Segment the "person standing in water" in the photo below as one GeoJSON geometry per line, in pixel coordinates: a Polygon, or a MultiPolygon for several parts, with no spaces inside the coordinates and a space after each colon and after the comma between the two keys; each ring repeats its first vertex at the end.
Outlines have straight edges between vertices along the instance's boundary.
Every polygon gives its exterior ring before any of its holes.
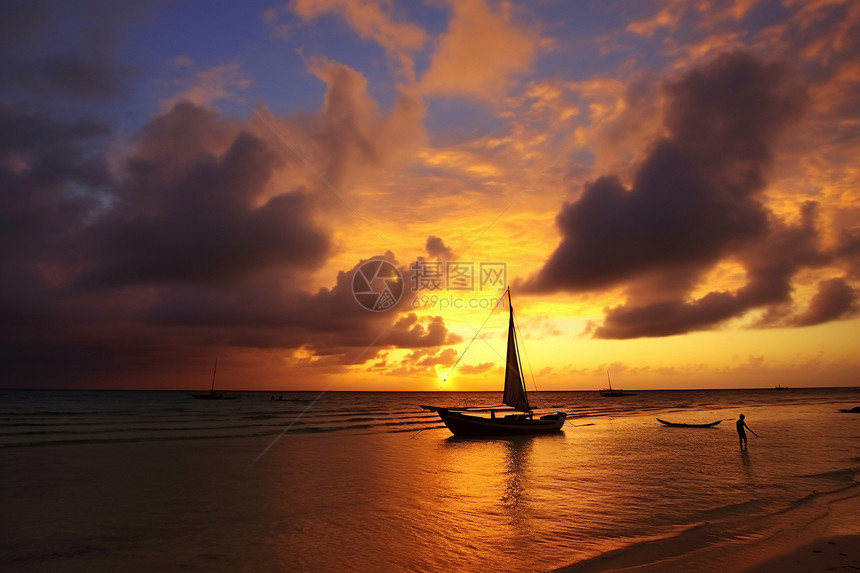
{"type": "Polygon", "coordinates": [[[745,428],[747,429],[757,437],[759,436],[746,425],[744,414],[740,414],[739,418],[736,423],[737,430],[739,437],[739,446],[743,448],[747,447],[747,436],[745,432],[745,428]]]}

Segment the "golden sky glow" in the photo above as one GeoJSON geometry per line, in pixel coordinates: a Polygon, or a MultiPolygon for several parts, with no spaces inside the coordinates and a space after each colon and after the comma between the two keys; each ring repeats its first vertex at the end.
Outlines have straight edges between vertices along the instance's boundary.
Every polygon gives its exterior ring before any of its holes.
{"type": "Polygon", "coordinates": [[[627,5],[477,1],[424,3],[329,0],[216,7],[203,16],[186,6],[103,10],[71,17],[62,8],[22,19],[21,34],[0,51],[6,76],[0,96],[0,185],[4,268],[2,350],[12,368],[7,387],[203,388],[216,355],[219,359],[219,386],[232,389],[431,390],[495,390],[501,387],[506,318],[497,311],[455,370],[451,370],[500,294],[499,285],[478,288],[481,265],[502,264],[524,337],[530,389],[596,389],[610,370],[615,385],[631,389],[857,385],[860,277],[860,115],[860,9],[855,2],[657,1],[627,5]],[[355,273],[364,261],[382,258],[400,269],[405,289],[396,306],[381,313],[364,309],[353,295],[355,273]],[[472,264],[476,284],[413,290],[416,265],[472,264]],[[62,38],[47,33],[59,21],[67,32],[62,38]]]}

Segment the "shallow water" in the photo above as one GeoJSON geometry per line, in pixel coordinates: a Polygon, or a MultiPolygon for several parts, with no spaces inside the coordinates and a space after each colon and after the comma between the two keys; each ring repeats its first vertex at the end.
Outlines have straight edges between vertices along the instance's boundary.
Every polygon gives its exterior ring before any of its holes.
{"type": "Polygon", "coordinates": [[[555,569],[623,547],[707,527],[707,544],[750,542],[803,519],[803,505],[816,496],[855,485],[860,464],[860,416],[837,411],[860,404],[858,389],[789,390],[785,391],[658,391],[608,400],[594,393],[551,392],[532,397],[534,402],[571,412],[570,422],[559,435],[515,439],[465,440],[452,438],[434,415],[418,408],[423,403],[442,405],[489,403],[499,400],[496,393],[284,393],[280,402],[263,393],[244,393],[234,401],[199,401],[179,392],[4,392],[0,398],[0,486],[5,514],[0,533],[0,568],[26,571],[161,570],[189,569],[270,571],[397,570],[407,571],[555,569]],[[742,411],[760,439],[751,436],[748,451],[739,450],[733,422],[742,411]],[[725,421],[714,429],[665,428],[655,418],[689,422],[725,421]]]}

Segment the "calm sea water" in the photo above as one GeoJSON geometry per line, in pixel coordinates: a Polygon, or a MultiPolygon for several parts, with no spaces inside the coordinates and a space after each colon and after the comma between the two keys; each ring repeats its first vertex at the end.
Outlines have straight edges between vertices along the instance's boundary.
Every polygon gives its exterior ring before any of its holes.
{"type": "Polygon", "coordinates": [[[0,569],[5,571],[182,570],[249,571],[312,571],[367,570],[405,571],[550,570],[653,540],[696,534],[702,544],[749,543],[819,517],[804,504],[828,492],[856,492],[860,463],[860,416],[837,411],[860,404],[860,389],[647,391],[613,400],[588,392],[544,392],[531,398],[543,407],[568,410],[570,423],[557,435],[515,439],[457,440],[420,404],[465,405],[498,403],[499,393],[402,393],[314,392],[268,393],[239,393],[234,401],[201,401],[179,392],[0,391],[0,494],[4,513],[0,525],[0,569]],[[750,436],[749,449],[740,451],[733,423],[741,412],[761,438],[750,436]],[[684,422],[725,421],[714,429],[665,428],[655,418],[684,422]]]}

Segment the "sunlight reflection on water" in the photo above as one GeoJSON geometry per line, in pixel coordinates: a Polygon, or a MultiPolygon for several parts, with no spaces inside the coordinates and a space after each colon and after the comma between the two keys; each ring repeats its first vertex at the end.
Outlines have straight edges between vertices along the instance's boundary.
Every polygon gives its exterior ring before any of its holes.
{"type": "MultiPolygon", "coordinates": [[[[784,526],[785,509],[796,508],[808,520],[819,510],[806,502],[813,491],[832,491],[853,483],[860,464],[857,418],[838,413],[834,400],[767,394],[642,394],[623,404],[574,393],[546,393],[555,405],[590,411],[610,407],[612,413],[572,419],[563,433],[548,436],[481,440],[456,439],[416,407],[426,396],[370,396],[379,412],[341,396],[322,403],[309,424],[329,424],[339,411],[350,419],[379,418],[387,425],[369,428],[355,421],[348,432],[288,432],[256,463],[251,462],[271,441],[271,433],[252,438],[162,441],[163,431],[150,432],[153,441],[0,448],[3,464],[0,486],[17,494],[4,502],[9,515],[21,515],[16,529],[3,532],[8,556],[19,570],[39,570],[62,562],[67,570],[128,570],[179,569],[279,571],[390,570],[411,571],[552,569],[644,540],[667,537],[702,524],[705,543],[728,543],[753,539],[768,534],[743,520],[771,514],[769,529],[784,526]],[[761,438],[750,437],[748,451],[739,450],[733,422],[741,411],[761,438]],[[726,421],[712,429],[666,428],[655,421],[656,416],[681,421],[726,421]],[[50,535],[53,554],[45,553],[43,540],[50,535]],[[398,431],[405,420],[410,432],[398,431]],[[387,418],[383,410],[401,412],[387,418]]],[[[168,425],[199,425],[212,418],[221,432],[238,417],[279,415],[284,405],[250,401],[210,410],[187,401],[170,406],[168,425]]],[[[148,400],[140,416],[114,413],[129,411],[129,398],[111,409],[84,401],[69,406],[87,424],[121,430],[95,436],[122,435],[122,424],[140,425],[161,402],[148,400]]],[[[860,395],[846,389],[841,403],[860,395]]]]}
{"type": "MultiPolygon", "coordinates": [[[[770,441],[754,443],[746,453],[739,450],[732,427],[713,429],[675,429],[658,426],[650,415],[608,419],[598,424],[552,436],[488,440],[455,439],[443,430],[426,431],[413,441],[380,436],[345,441],[326,447],[348,448],[347,457],[367,459],[367,471],[351,474],[351,486],[342,490],[344,498],[333,504],[341,518],[338,535],[344,547],[362,549],[352,559],[381,568],[398,562],[411,570],[472,570],[480,567],[499,570],[545,569],[560,566],[646,539],[671,535],[694,525],[776,511],[808,489],[827,486],[820,472],[843,462],[829,456],[835,451],[857,451],[822,440],[813,423],[798,429],[763,410],[756,413],[757,430],[770,441]],[[780,436],[790,440],[797,464],[786,461],[780,436]],[[801,467],[811,476],[808,483],[795,471],[801,467]],[[594,448],[583,447],[585,437],[594,448]],[[370,517],[370,508],[382,512],[370,517]]],[[[331,474],[315,483],[329,500],[335,491],[325,485],[331,474]]],[[[761,534],[739,531],[726,534],[725,539],[744,539],[761,534]]],[[[303,538],[301,546],[315,541],[303,538]]],[[[299,513],[322,509],[304,508],[299,513]]]]}

